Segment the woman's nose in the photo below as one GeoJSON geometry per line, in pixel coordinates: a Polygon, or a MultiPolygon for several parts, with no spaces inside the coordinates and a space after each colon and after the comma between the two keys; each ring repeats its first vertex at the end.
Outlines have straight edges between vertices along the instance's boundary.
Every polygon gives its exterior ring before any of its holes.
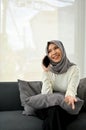
{"type": "Polygon", "coordinates": [[[52,50],[52,54],[55,54],[55,50],[52,50]]]}

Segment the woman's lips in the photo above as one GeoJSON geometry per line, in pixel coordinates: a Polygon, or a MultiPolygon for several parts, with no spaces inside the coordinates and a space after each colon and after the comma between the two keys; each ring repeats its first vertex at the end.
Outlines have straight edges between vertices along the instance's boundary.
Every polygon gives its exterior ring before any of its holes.
{"type": "Polygon", "coordinates": [[[52,57],[53,59],[57,60],[60,56],[61,55],[56,55],[52,57]]]}

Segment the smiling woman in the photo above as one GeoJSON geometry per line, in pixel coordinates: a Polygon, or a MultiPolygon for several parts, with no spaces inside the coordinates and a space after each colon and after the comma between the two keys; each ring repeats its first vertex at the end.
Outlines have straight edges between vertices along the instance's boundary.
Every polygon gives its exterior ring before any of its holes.
{"type": "MultiPolygon", "coordinates": [[[[49,94],[53,94],[54,92],[58,94],[59,93],[63,94],[64,96],[65,97],[61,100],[66,103],[66,105],[70,106],[72,110],[75,110],[76,106],[75,105],[77,101],[78,103],[77,96],[77,89],[79,84],[80,78],[80,73],[79,69],[77,65],[71,62],[70,61],[67,57],[66,52],[64,46],[62,42],[58,40],[52,40],[47,42],[46,51],[47,57],[48,57],[50,61],[48,66],[46,67],[44,63],[43,66],[43,72],[42,85],[41,94],[47,94],[49,98],[49,94]]],[[[52,130],[56,129],[61,130],[66,130],[67,125],[75,119],[78,115],[78,114],[75,116],[72,115],[67,113],[64,108],[62,108],[58,105],[54,105],[52,108],[52,106],[47,109],[44,108],[44,109],[37,110],[38,116],[40,111],[41,112],[40,118],[41,118],[45,115],[43,126],[43,130],[52,130]],[[42,114],[42,112],[43,112],[45,113],[42,114]],[[65,116],[65,120],[64,118],[65,116]]],[[[56,99],[58,100],[58,96],[56,99]]],[[[43,59],[44,60],[45,56],[43,59]]]]}

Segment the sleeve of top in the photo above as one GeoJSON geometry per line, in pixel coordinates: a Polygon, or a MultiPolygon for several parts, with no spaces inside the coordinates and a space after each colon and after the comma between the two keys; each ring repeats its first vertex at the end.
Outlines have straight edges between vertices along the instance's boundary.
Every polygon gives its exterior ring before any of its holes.
{"type": "Polygon", "coordinates": [[[49,72],[43,71],[42,79],[43,85],[42,86],[41,93],[44,94],[53,93],[52,84],[51,79],[50,81],[50,76],[49,72]]]}
{"type": "Polygon", "coordinates": [[[65,96],[70,96],[68,95],[75,97],[77,94],[77,90],[80,79],[80,77],[79,68],[76,66],[74,66],[74,67],[71,74],[68,82],[68,86],[65,96]]]}

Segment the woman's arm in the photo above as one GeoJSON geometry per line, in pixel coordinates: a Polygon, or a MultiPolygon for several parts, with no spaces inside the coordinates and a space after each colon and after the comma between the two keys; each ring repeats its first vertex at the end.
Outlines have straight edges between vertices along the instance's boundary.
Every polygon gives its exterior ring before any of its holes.
{"type": "Polygon", "coordinates": [[[75,109],[75,102],[77,102],[77,100],[75,96],[77,95],[77,90],[80,79],[79,68],[78,70],[77,66],[75,66],[69,81],[68,87],[65,95],[65,102],[69,105],[71,105],[72,109],[75,109]]]}
{"type": "Polygon", "coordinates": [[[75,97],[77,94],[77,90],[80,79],[80,75],[79,68],[75,65],[73,68],[71,75],[68,82],[68,86],[65,96],[71,96],[75,97]]]}
{"type": "Polygon", "coordinates": [[[42,81],[43,83],[41,91],[42,95],[43,94],[53,93],[52,84],[52,83],[50,79],[50,72],[48,71],[43,71],[42,81]]]}

